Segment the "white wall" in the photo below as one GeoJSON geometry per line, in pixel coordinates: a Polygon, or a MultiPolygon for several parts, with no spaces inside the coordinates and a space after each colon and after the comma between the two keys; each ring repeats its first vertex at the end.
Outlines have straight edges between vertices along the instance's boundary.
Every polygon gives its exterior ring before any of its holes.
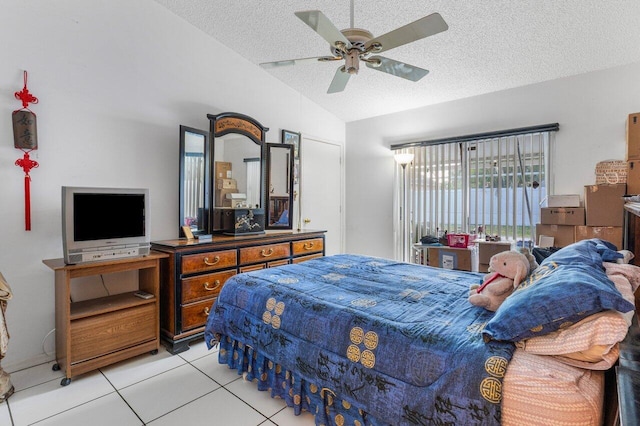
{"type": "Polygon", "coordinates": [[[346,167],[347,192],[346,219],[346,251],[393,258],[392,198],[395,163],[389,145],[409,141],[416,141],[557,122],[561,125],[555,141],[555,193],[584,193],[583,186],[595,183],[594,169],[597,162],[610,159],[625,159],[625,122],[628,114],[640,111],[640,63],[607,70],[600,71],[475,97],[347,124],[346,167]]]}
{"type": "Polygon", "coordinates": [[[8,323],[11,339],[3,367],[12,371],[53,357],[53,335],[44,338],[54,327],[53,273],[40,261],[62,256],[60,190],[62,185],[148,187],[151,195],[151,237],[155,240],[178,237],[178,128],[180,124],[208,130],[206,114],[233,111],[250,115],[272,130],[266,134],[268,142],[280,142],[280,130],[284,128],[344,144],[345,124],[263,71],[150,0],[67,1],[27,0],[1,0],[0,27],[0,195],[0,225],[3,247],[0,253],[0,270],[11,285],[14,295],[7,308],[8,323]],[[37,114],[39,147],[33,156],[41,165],[32,171],[32,231],[24,231],[23,173],[13,162],[23,154],[12,146],[11,111],[22,107],[13,95],[23,87],[23,69],[29,72],[28,88],[41,101],[30,108],[37,114]]]}

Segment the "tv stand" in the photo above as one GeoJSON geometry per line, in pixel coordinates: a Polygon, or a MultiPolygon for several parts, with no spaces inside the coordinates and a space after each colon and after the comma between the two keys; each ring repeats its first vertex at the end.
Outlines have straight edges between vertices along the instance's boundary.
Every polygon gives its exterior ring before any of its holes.
{"type": "Polygon", "coordinates": [[[167,254],[152,252],[146,256],[132,257],[105,261],[68,265],[61,259],[43,260],[43,263],[55,271],[55,309],[56,363],[53,370],[64,370],[65,376],[61,382],[62,387],[68,385],[72,377],[146,352],[157,353],[159,346],[159,291],[160,259],[167,257],[167,254]],[[71,281],[76,278],[120,272],[138,270],[139,289],[153,296],[146,299],[136,296],[134,291],[71,303],[70,294],[71,281]]]}

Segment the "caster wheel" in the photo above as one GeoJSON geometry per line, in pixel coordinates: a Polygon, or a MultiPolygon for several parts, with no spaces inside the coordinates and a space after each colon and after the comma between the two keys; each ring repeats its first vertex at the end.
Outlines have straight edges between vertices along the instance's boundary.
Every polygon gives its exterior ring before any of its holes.
{"type": "Polygon", "coordinates": [[[55,371],[59,371],[60,369],[60,365],[57,363],[56,363],[52,366],[52,370],[55,371]]]}
{"type": "Polygon", "coordinates": [[[153,350],[149,353],[152,355],[156,355],[158,352],[158,350],[156,349],[153,350]]]}
{"type": "Polygon", "coordinates": [[[62,387],[63,386],[66,386],[70,384],[71,380],[70,378],[63,378],[60,383],[62,387]]]}

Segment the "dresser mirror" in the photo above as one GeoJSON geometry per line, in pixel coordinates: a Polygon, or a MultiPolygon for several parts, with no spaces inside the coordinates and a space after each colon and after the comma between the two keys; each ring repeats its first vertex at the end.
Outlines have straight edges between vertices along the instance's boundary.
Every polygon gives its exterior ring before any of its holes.
{"type": "Polygon", "coordinates": [[[267,168],[267,185],[268,189],[265,208],[267,208],[266,229],[292,229],[293,184],[294,166],[294,146],[287,144],[267,144],[267,152],[266,156],[267,168]]]}
{"type": "Polygon", "coordinates": [[[236,113],[223,113],[215,115],[207,115],[210,121],[210,132],[212,139],[212,159],[211,163],[212,177],[212,207],[213,211],[209,225],[209,231],[213,233],[228,230],[221,215],[231,209],[245,208],[255,209],[264,207],[264,203],[266,191],[266,152],[265,135],[268,129],[251,117],[236,113]]]}
{"type": "Polygon", "coordinates": [[[184,236],[181,226],[188,226],[194,234],[208,233],[209,207],[207,196],[208,191],[207,178],[207,168],[209,152],[209,132],[185,126],[180,126],[180,149],[179,172],[179,204],[180,236],[184,236]]]}

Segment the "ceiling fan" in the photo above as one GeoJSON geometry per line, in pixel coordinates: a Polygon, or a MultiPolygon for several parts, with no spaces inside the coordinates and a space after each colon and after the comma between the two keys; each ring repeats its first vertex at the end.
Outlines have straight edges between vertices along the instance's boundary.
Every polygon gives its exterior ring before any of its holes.
{"type": "Polygon", "coordinates": [[[294,65],[306,62],[328,62],[345,60],[345,64],[338,68],[330,85],[327,93],[334,93],[343,91],[351,75],[358,73],[360,61],[364,62],[367,67],[415,82],[428,74],[428,70],[381,56],[377,54],[427,37],[447,30],[448,26],[439,13],[434,13],[377,37],[367,30],[354,28],[353,19],[353,0],[351,0],[351,27],[340,31],[321,11],[317,10],[295,12],[295,15],[329,43],[332,55],[270,62],[259,64],[264,68],[271,68],[294,65]]]}

